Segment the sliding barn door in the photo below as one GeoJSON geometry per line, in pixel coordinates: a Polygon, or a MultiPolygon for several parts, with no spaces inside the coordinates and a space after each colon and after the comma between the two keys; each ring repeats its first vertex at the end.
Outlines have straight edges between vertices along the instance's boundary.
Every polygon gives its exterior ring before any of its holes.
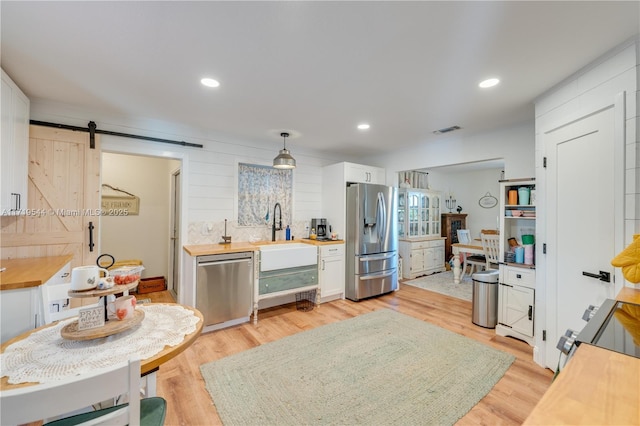
{"type": "Polygon", "coordinates": [[[100,207],[100,148],[98,136],[96,136],[95,150],[89,148],[89,133],[31,125],[29,132],[29,169],[28,208],[18,216],[2,218],[1,258],[15,258],[53,256],[65,254],[74,254],[72,266],[95,264],[99,251],[98,240],[100,219],[98,214],[100,207]],[[89,246],[91,237],[94,244],[93,249],[89,246]]]}

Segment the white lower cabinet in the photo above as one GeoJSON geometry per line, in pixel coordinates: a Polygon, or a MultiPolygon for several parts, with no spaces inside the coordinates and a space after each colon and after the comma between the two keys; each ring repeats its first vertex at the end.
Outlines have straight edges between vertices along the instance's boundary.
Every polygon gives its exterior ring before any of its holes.
{"type": "Polygon", "coordinates": [[[498,323],[496,327],[496,334],[502,336],[509,336],[517,338],[533,345],[534,328],[535,306],[534,302],[535,298],[535,270],[501,265],[500,268],[500,279],[498,299],[498,323]]]}
{"type": "MultiPolygon", "coordinates": [[[[51,309],[50,303],[43,300],[42,293],[42,286],[47,286],[54,285],[70,281],[71,263],[68,262],[42,285],[33,287],[10,290],[4,290],[0,291],[0,307],[1,341],[3,342],[40,326],[44,325],[44,309],[51,309]]],[[[53,301],[54,303],[61,303],[58,301],[53,301]]]]}
{"type": "MultiPolygon", "coordinates": [[[[38,319],[39,326],[45,323],[44,311],[47,310],[50,312],[58,312],[66,308],[67,309],[71,307],[72,301],[78,300],[69,298],[62,300],[49,300],[44,296],[45,292],[42,292],[42,287],[38,287],[42,293],[41,298],[41,312],[39,312],[38,319]]],[[[71,266],[70,262],[66,264],[51,277],[43,286],[49,286],[71,282],[71,266]]],[[[78,306],[82,305],[84,303],[76,302],[78,306]]],[[[95,299],[91,298],[91,301],[95,302],[95,299]]],[[[84,298],[79,300],[84,300],[84,298]]]]}
{"type": "Polygon", "coordinates": [[[4,290],[0,292],[0,301],[1,309],[0,313],[1,327],[1,341],[5,342],[10,339],[35,328],[42,324],[41,316],[41,291],[39,286],[12,290],[4,290]]]}
{"type": "Polygon", "coordinates": [[[418,241],[399,241],[399,247],[400,255],[403,259],[402,264],[402,277],[405,279],[412,279],[422,275],[431,274],[437,272],[445,271],[444,258],[444,239],[439,238],[435,239],[418,241]]]}
{"type": "Polygon", "coordinates": [[[320,302],[322,303],[340,298],[344,296],[345,276],[345,248],[344,244],[332,244],[328,245],[322,245],[318,248],[320,253],[319,272],[320,302]]]}

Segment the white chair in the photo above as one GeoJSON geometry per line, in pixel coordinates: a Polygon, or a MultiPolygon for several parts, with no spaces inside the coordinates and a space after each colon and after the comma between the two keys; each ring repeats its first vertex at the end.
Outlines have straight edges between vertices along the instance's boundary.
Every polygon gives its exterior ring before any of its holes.
{"type": "Polygon", "coordinates": [[[0,425],[15,425],[33,422],[62,415],[127,394],[130,402],[111,407],[59,419],[47,424],[56,426],[81,424],[86,425],[100,424],[117,425],[163,425],[166,412],[166,401],[159,397],[140,399],[138,392],[138,386],[140,374],[140,359],[134,359],[120,363],[113,367],[59,381],[0,391],[0,400],[2,408],[0,412],[0,425]]]}
{"type": "MultiPolygon", "coordinates": [[[[486,264],[486,260],[484,256],[480,255],[464,255],[463,265],[461,274],[460,279],[462,279],[469,266],[470,268],[469,274],[470,275],[477,270],[482,270],[479,268],[484,268],[486,264]]],[[[458,242],[461,244],[471,244],[471,239],[470,230],[466,229],[457,229],[458,242]]]]}
{"type": "Polygon", "coordinates": [[[47,324],[63,319],[69,318],[78,315],[80,309],[98,306],[98,303],[72,308],[69,306],[70,300],[68,293],[71,287],[71,283],[62,283],[58,284],[46,285],[41,286],[44,315],[44,323],[47,324]]]}
{"type": "Polygon", "coordinates": [[[471,242],[470,230],[468,229],[458,229],[457,232],[458,243],[465,244],[467,244],[471,242]]]}
{"type": "Polygon", "coordinates": [[[499,251],[500,235],[496,234],[489,234],[481,233],[481,240],[486,260],[486,269],[498,269],[499,255],[499,251]]]}

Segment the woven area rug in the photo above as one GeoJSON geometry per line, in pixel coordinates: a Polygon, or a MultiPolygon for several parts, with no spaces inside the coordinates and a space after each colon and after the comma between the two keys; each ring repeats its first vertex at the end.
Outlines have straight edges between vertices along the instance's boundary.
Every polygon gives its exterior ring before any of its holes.
{"type": "Polygon", "coordinates": [[[415,280],[404,281],[403,284],[409,285],[432,291],[468,301],[472,301],[472,280],[470,274],[465,274],[459,284],[453,284],[453,271],[447,271],[413,279],[415,280]]]}
{"type": "Polygon", "coordinates": [[[366,425],[453,424],[463,416],[489,392],[513,362],[513,356],[415,318],[388,309],[384,309],[296,334],[201,366],[201,372],[224,425],[366,425]]]}

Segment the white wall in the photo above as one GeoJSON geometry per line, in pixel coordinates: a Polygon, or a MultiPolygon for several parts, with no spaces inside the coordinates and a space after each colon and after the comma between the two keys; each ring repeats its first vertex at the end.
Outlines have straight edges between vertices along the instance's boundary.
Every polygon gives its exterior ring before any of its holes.
{"type": "Polygon", "coordinates": [[[400,150],[384,155],[368,157],[359,161],[368,164],[387,168],[387,184],[392,185],[397,185],[396,173],[400,171],[426,169],[441,166],[499,159],[504,159],[505,179],[518,178],[534,176],[535,171],[534,162],[535,145],[534,122],[533,117],[530,121],[506,128],[481,134],[468,136],[464,133],[464,129],[458,134],[443,135],[442,139],[435,142],[404,150],[400,150]]]}
{"type": "MultiPolygon", "coordinates": [[[[499,181],[502,169],[488,169],[457,173],[444,173],[436,171],[429,171],[429,181],[432,189],[442,191],[442,205],[441,210],[444,214],[449,212],[444,201],[451,192],[456,200],[456,204],[462,207],[462,213],[467,214],[466,221],[466,227],[470,230],[473,237],[479,238],[481,229],[498,229],[498,225],[499,205],[491,208],[484,208],[479,205],[479,200],[488,193],[499,200],[499,181]]],[[[455,208],[452,212],[456,212],[455,208]]]]}
{"type": "MultiPolygon", "coordinates": [[[[179,161],[149,157],[102,153],[102,183],[130,192],[140,198],[139,215],[117,216],[101,216],[101,253],[111,254],[116,260],[135,259],[142,260],[144,267],[143,277],[168,276],[168,261],[170,205],[170,170],[179,167],[179,161]]],[[[101,195],[126,195],[103,187],[101,195]]]]}
{"type": "MultiPolygon", "coordinates": [[[[183,195],[183,245],[192,244],[218,243],[224,233],[224,219],[228,219],[227,234],[232,236],[233,241],[246,241],[251,238],[270,239],[272,235],[268,226],[245,228],[237,228],[237,163],[242,162],[256,164],[269,165],[282,147],[282,139],[272,140],[270,136],[265,136],[266,141],[247,141],[178,124],[140,118],[129,118],[47,101],[36,100],[32,102],[31,119],[86,127],[89,121],[95,121],[98,129],[155,137],[203,145],[203,149],[102,135],[102,148],[112,152],[123,152],[181,158],[183,163],[183,181],[187,184],[183,195]],[[211,224],[212,230],[203,232],[207,226],[211,224]]],[[[294,171],[294,202],[292,234],[300,237],[311,218],[321,215],[322,166],[352,159],[334,158],[314,151],[297,148],[294,138],[286,144],[297,162],[297,167],[294,171]]]]}

